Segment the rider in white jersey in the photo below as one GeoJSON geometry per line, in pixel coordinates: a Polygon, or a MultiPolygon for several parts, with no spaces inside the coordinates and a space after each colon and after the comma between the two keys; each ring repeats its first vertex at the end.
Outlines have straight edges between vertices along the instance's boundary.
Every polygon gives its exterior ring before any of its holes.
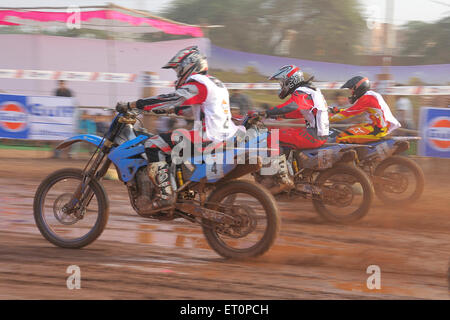
{"type": "MultiPolygon", "coordinates": [[[[208,67],[207,60],[200,52],[197,46],[191,46],[178,52],[163,68],[176,70],[177,78],[174,93],[164,94],[127,103],[119,103],[115,109],[120,112],[124,112],[129,109],[136,108],[144,110],[151,110],[156,113],[169,113],[181,110],[183,106],[190,106],[194,115],[194,130],[191,134],[202,132],[203,139],[217,142],[226,140],[234,136],[238,128],[231,120],[228,89],[217,79],[207,75],[208,67]]],[[[149,178],[160,188],[160,200],[155,205],[157,209],[171,204],[173,195],[169,180],[168,164],[158,150],[169,153],[173,144],[171,140],[171,133],[151,137],[146,143],[146,152],[149,162],[149,178]]]]}

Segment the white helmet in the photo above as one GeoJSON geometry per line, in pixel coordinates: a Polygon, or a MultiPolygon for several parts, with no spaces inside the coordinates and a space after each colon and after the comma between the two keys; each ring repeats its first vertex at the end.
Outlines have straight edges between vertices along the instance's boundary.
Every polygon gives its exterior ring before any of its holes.
{"type": "Polygon", "coordinates": [[[208,70],[208,64],[205,56],[201,54],[197,46],[191,46],[181,50],[165,65],[161,68],[168,69],[175,69],[178,78],[175,87],[177,88],[183,84],[192,73],[199,73],[206,74],[208,70]]]}

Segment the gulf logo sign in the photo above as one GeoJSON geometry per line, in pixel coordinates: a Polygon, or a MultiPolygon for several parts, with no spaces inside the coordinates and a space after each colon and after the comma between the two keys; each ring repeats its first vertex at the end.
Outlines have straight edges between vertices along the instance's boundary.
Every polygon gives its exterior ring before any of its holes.
{"type": "Polygon", "coordinates": [[[419,155],[423,156],[443,158],[450,158],[450,108],[438,108],[426,107],[421,109],[419,127],[421,139],[419,142],[419,155]]]}
{"type": "Polygon", "coordinates": [[[20,102],[16,101],[7,101],[0,104],[0,127],[5,131],[13,133],[18,133],[26,130],[28,125],[28,114],[25,108],[20,102]]]}
{"type": "Polygon", "coordinates": [[[426,132],[426,138],[430,146],[435,149],[441,151],[450,151],[450,117],[438,117],[430,121],[429,125],[426,132]]]}

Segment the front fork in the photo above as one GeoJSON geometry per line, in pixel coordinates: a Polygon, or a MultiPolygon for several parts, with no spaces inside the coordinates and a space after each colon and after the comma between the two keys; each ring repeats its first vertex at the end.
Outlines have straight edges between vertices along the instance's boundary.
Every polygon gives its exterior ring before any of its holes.
{"type": "MultiPolygon", "coordinates": [[[[106,155],[111,147],[111,143],[107,140],[106,140],[103,147],[97,154],[94,159],[92,163],[89,167],[85,168],[82,180],[77,187],[71,199],[67,205],[66,209],[70,212],[74,210],[79,203],[79,209],[85,208],[88,206],[94,195],[93,190],[88,186],[92,179],[100,180],[107,172],[112,161],[108,158],[103,162],[106,155]]],[[[85,210],[80,210],[81,213],[85,210]]]]}

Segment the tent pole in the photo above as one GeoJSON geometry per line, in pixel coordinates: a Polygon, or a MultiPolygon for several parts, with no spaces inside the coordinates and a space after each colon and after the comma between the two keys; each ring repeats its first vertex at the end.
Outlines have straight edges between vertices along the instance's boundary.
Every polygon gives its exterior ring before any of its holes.
{"type": "MultiPolygon", "coordinates": [[[[114,32],[114,28],[110,28],[109,32],[107,34],[107,56],[108,72],[116,72],[115,39],[114,32]]],[[[113,82],[109,82],[108,88],[109,90],[109,108],[114,107],[117,100],[117,84],[113,82]]],[[[110,17],[110,10],[113,10],[114,6],[112,3],[108,3],[107,8],[106,14],[107,14],[108,21],[107,23],[113,26],[114,22],[110,17]]]]}

